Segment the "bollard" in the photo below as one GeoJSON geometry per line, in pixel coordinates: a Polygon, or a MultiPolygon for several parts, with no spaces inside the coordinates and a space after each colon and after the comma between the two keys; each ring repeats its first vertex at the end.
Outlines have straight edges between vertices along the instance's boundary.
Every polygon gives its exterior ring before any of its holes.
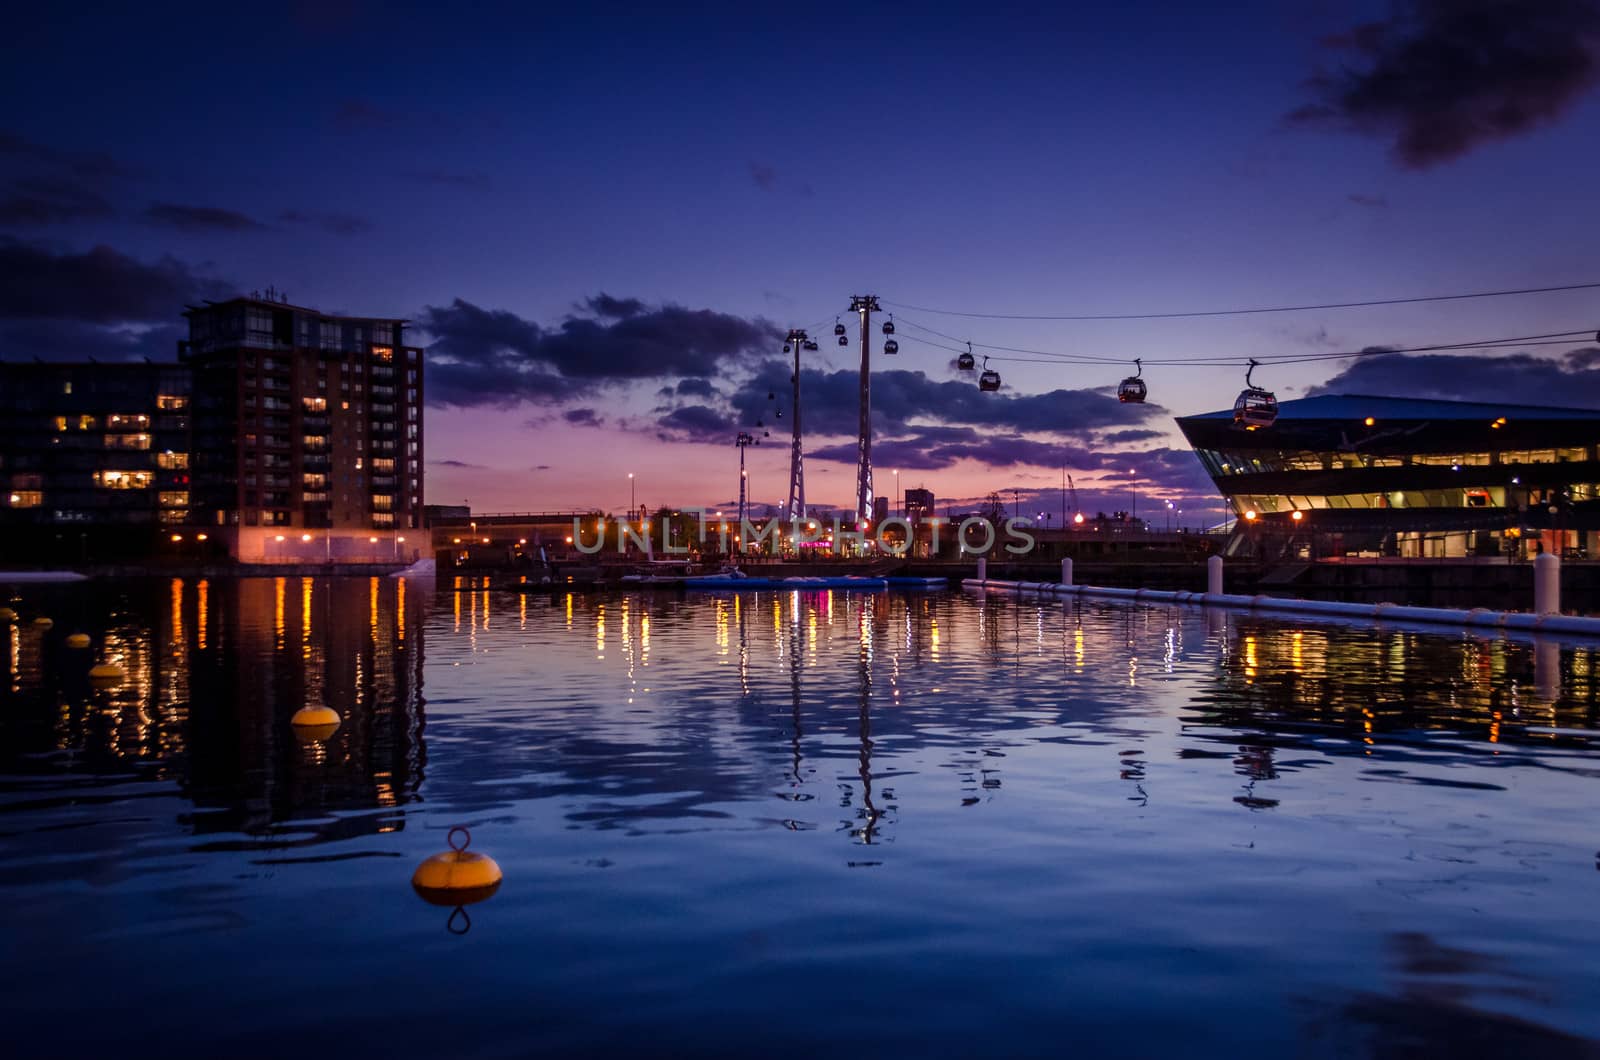
{"type": "Polygon", "coordinates": [[[1560,601],[1560,559],[1552,553],[1547,552],[1536,555],[1533,561],[1534,575],[1534,612],[1539,615],[1559,614],[1561,610],[1560,601]]]}
{"type": "Polygon", "coordinates": [[[980,582],[987,582],[987,559],[981,556],[977,561],[976,579],[980,582]]]}
{"type": "Polygon", "coordinates": [[[1207,561],[1207,593],[1213,595],[1220,595],[1224,593],[1224,583],[1223,578],[1224,562],[1221,556],[1211,556],[1207,561]]]}
{"type": "Polygon", "coordinates": [[[1073,585],[1073,559],[1069,557],[1061,559],[1061,568],[1060,583],[1065,586],[1069,586],[1073,585]]]}

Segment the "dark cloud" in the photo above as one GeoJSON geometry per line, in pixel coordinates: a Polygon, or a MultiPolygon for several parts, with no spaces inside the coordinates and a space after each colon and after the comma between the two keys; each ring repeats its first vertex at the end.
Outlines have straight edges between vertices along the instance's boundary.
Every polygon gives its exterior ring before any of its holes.
{"type": "Polygon", "coordinates": [[[454,459],[437,460],[429,461],[432,465],[460,469],[484,469],[486,465],[477,464],[454,459]]]}
{"type": "Polygon", "coordinates": [[[600,426],[603,422],[602,418],[598,415],[597,410],[591,407],[583,407],[565,411],[561,416],[567,423],[577,426],[600,426]]]}
{"type": "Polygon", "coordinates": [[[1152,430],[1138,429],[1131,429],[1106,433],[1101,437],[1101,441],[1111,444],[1127,444],[1136,442],[1147,441],[1160,437],[1161,432],[1152,430]]]}
{"type": "Polygon", "coordinates": [[[57,170],[65,170],[87,180],[98,180],[104,178],[127,178],[137,176],[137,171],[105,153],[67,151],[36,143],[11,133],[0,132],[0,156],[57,170]]]}
{"type": "Polygon", "coordinates": [[[1425,354],[1381,353],[1359,359],[1322,384],[1306,389],[1307,396],[1342,393],[1388,395],[1397,394],[1430,399],[1501,402],[1600,409],[1600,347],[1586,347],[1569,351],[1558,359],[1536,357],[1526,353],[1485,357],[1460,354],[1425,354]]]}
{"type": "Polygon", "coordinates": [[[1325,42],[1330,47],[1355,54],[1359,62],[1315,75],[1308,84],[1317,100],[1289,114],[1292,123],[1345,129],[1389,140],[1396,160],[1407,168],[1424,168],[1459,157],[1485,143],[1522,134],[1557,119],[1600,80],[1600,3],[1595,0],[1399,0],[1390,18],[1364,24],[1325,42]]]}
{"type": "MultiPolygon", "coordinates": [[[[433,400],[444,405],[505,405],[521,401],[554,402],[590,393],[607,385],[663,378],[712,376],[752,350],[770,347],[780,333],[767,321],[672,305],[639,308],[625,316],[574,316],[549,329],[505,310],[488,310],[458,298],[448,306],[427,306],[417,320],[419,329],[431,335],[428,390],[433,400]]],[[[608,308],[631,307],[635,300],[598,296],[608,308]]]]}
{"type": "Polygon", "coordinates": [[[488,175],[480,172],[457,172],[438,170],[407,171],[402,175],[414,181],[481,191],[488,191],[492,182],[488,175]]]}
{"type": "Polygon", "coordinates": [[[616,298],[603,292],[584,301],[584,306],[597,317],[616,319],[624,319],[636,316],[644,311],[645,305],[641,300],[634,298],[616,298]]]}
{"type": "MultiPolygon", "coordinates": [[[[1091,468],[1100,466],[1100,457],[1088,448],[1009,433],[981,432],[971,427],[930,427],[918,429],[903,437],[873,440],[873,465],[880,475],[890,469],[909,470],[935,470],[948,468],[963,460],[971,460],[989,467],[1033,466],[1091,468]]],[[[807,450],[810,459],[854,465],[858,458],[856,441],[807,450]]]]}
{"type": "Polygon", "coordinates": [[[710,398],[717,396],[718,392],[712,382],[707,379],[690,377],[681,380],[676,384],[675,393],[679,396],[690,396],[710,398]]]}
{"type": "Polygon", "coordinates": [[[704,405],[689,405],[671,411],[657,420],[658,436],[664,440],[723,443],[729,442],[736,429],[734,422],[726,412],[704,405]]]}
{"type": "Polygon", "coordinates": [[[170,361],[174,358],[178,340],[187,336],[187,329],[178,324],[132,325],[107,326],[71,320],[51,319],[0,319],[0,360],[15,361],[39,359],[49,361],[82,361],[92,358],[103,361],[125,361],[145,359],[170,361]]]}
{"type": "MultiPolygon", "coordinates": [[[[902,433],[906,425],[922,421],[1008,430],[1072,435],[1103,428],[1125,428],[1166,415],[1166,410],[1155,404],[1123,404],[1098,390],[1057,390],[1042,394],[985,394],[969,379],[934,380],[919,371],[891,370],[874,373],[872,384],[874,430],[889,436],[902,433]]],[[[831,371],[808,369],[802,372],[802,396],[807,430],[814,434],[853,435],[858,430],[859,374],[854,368],[831,371]]],[[[753,422],[766,412],[768,392],[782,393],[789,387],[790,367],[771,359],[760,366],[754,377],[739,388],[731,400],[743,419],[753,422]]]]}
{"type": "Polygon", "coordinates": [[[82,253],[62,253],[23,242],[0,238],[0,319],[53,319],[112,325],[175,321],[185,304],[205,298],[226,298],[233,292],[226,284],[197,274],[190,266],[171,258],[146,264],[103,245],[82,253]]]}
{"type": "Polygon", "coordinates": [[[778,172],[775,167],[767,164],[750,161],[749,166],[749,173],[754,184],[762,190],[770,192],[776,189],[778,178],[778,172]]]}
{"type": "Polygon", "coordinates": [[[245,214],[225,208],[156,202],[151,204],[144,213],[144,219],[151,223],[189,233],[202,232],[225,232],[238,233],[264,230],[267,226],[245,214]]]}
{"type": "Polygon", "coordinates": [[[114,215],[115,211],[109,201],[97,191],[73,179],[59,176],[50,178],[27,177],[14,180],[0,199],[0,224],[13,227],[38,226],[101,219],[114,215]]]}
{"type": "Polygon", "coordinates": [[[283,223],[314,228],[333,235],[350,236],[362,234],[372,231],[374,226],[370,221],[357,216],[333,212],[310,212],[291,210],[279,214],[278,220],[283,223]]]}

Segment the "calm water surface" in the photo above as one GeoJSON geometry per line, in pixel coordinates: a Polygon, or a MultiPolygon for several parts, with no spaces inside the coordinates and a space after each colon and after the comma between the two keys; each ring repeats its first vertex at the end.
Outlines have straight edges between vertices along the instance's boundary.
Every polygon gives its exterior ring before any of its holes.
{"type": "Polygon", "coordinates": [[[133,582],[30,591],[11,599],[23,622],[0,630],[0,881],[8,1035],[50,1055],[282,1055],[287,1048],[350,1056],[694,1055],[1215,1055],[1596,1054],[1600,1040],[1600,732],[1593,648],[1081,601],[1044,602],[954,594],[527,595],[487,592],[475,583],[289,579],[133,582]],[[409,887],[410,873],[461,822],[506,872],[500,893],[459,913],[424,903],[409,887]],[[80,629],[130,673],[122,688],[93,690],[64,636],[80,629]],[[305,703],[333,706],[344,723],[326,742],[297,741],[287,719],[305,703]]]}

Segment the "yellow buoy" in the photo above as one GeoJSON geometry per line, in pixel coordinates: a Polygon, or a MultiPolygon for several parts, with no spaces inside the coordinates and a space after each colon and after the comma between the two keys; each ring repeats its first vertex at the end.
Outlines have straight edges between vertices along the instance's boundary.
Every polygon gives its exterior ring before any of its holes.
{"type": "Polygon", "coordinates": [[[120,666],[110,663],[103,663],[93,666],[89,671],[89,678],[93,684],[105,686],[111,686],[122,683],[125,678],[125,672],[120,666]]]}
{"type": "Polygon", "coordinates": [[[319,741],[328,739],[336,732],[341,723],[340,715],[335,711],[325,706],[306,706],[296,711],[289,721],[297,737],[305,741],[319,741]]]}
{"type": "Polygon", "coordinates": [[[487,855],[466,851],[471,841],[470,833],[464,826],[455,826],[448,833],[449,851],[431,856],[419,865],[412,877],[412,885],[417,894],[431,904],[445,906],[464,906],[487,899],[496,893],[502,881],[502,872],[497,863],[487,855]]]}
{"type": "Polygon", "coordinates": [[[14,610],[8,607],[0,608],[0,622],[4,622],[8,623],[16,621],[17,616],[14,610]]]}
{"type": "Polygon", "coordinates": [[[65,640],[66,647],[73,649],[85,649],[90,647],[91,642],[90,638],[87,634],[79,633],[75,633],[69,635],[65,640]]]}
{"type": "Polygon", "coordinates": [[[42,630],[51,628],[53,625],[53,620],[44,616],[39,616],[32,621],[32,625],[36,628],[42,630]]]}

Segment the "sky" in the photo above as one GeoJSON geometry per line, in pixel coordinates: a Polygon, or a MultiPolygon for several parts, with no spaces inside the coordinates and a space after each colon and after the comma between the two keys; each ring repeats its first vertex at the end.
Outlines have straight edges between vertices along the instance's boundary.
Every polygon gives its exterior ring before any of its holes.
{"type": "Polygon", "coordinates": [[[857,352],[831,337],[853,294],[876,294],[895,316],[899,355],[873,354],[877,490],[926,486],[952,504],[997,492],[1053,512],[1067,471],[1086,510],[1173,505],[1220,519],[1219,502],[1172,418],[1231,406],[1251,356],[1265,362],[1253,379],[1286,399],[1323,391],[1600,406],[1597,290],[1304,312],[1088,321],[1015,318],[1211,311],[1597,283],[1600,0],[1476,0],[1199,4],[810,6],[752,10],[753,5],[381,5],[346,2],[22,12],[0,83],[11,105],[0,125],[0,359],[173,358],[183,304],[272,286],[322,311],[408,318],[410,341],[427,346],[426,500],[488,511],[616,510],[639,504],[731,506],[738,489],[737,431],[772,432],[747,453],[753,502],[782,504],[788,482],[786,329],[822,331],[801,372],[808,500],[846,508],[854,502],[857,352]],[[980,394],[950,352],[970,342],[1004,378],[999,394],[980,394]],[[1135,358],[1228,364],[1145,364],[1149,403],[1121,406],[1111,394],[1135,358]],[[1557,333],[1548,343],[1408,355],[1382,350],[1557,333]]]}

